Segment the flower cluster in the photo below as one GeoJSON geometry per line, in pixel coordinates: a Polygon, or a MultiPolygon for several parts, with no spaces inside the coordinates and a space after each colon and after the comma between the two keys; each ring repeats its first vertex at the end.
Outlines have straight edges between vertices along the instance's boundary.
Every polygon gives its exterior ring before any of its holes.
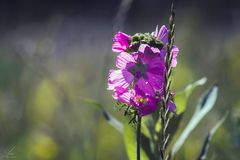
{"type": "MultiPolygon", "coordinates": [[[[163,95],[164,78],[165,70],[165,65],[166,47],[168,39],[168,29],[163,25],[159,30],[157,26],[155,31],[151,34],[147,33],[138,33],[132,36],[119,32],[115,35],[113,41],[112,50],[119,53],[116,60],[116,64],[117,70],[109,70],[108,89],[113,91],[113,98],[128,105],[133,109],[136,110],[138,115],[143,116],[155,112],[163,95]]],[[[176,46],[173,46],[172,51],[172,55],[171,67],[176,67],[177,63],[177,57],[179,50],[176,46]]],[[[170,100],[168,104],[170,111],[174,112],[176,107],[174,103],[170,100]]]]}

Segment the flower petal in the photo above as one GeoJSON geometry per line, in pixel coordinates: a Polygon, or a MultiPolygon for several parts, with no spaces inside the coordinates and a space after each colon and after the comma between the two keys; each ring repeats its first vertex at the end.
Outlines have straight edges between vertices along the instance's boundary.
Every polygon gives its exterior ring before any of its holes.
{"type": "Polygon", "coordinates": [[[151,113],[155,112],[158,106],[158,104],[159,98],[154,97],[149,95],[147,95],[143,92],[137,88],[135,90],[135,98],[134,96],[135,103],[132,103],[134,107],[138,109],[139,110],[138,114],[141,116],[144,116],[151,113]]]}
{"type": "Polygon", "coordinates": [[[147,75],[149,84],[156,90],[161,91],[163,87],[164,79],[163,75],[159,75],[153,74],[148,72],[147,75]]]}
{"type": "Polygon", "coordinates": [[[122,74],[126,82],[130,84],[133,82],[134,78],[133,74],[128,71],[127,69],[123,69],[122,72],[122,74]]]}
{"type": "Polygon", "coordinates": [[[151,36],[152,35],[156,37],[158,36],[158,25],[157,25],[155,30],[156,31],[152,32],[151,36]]]}
{"type": "Polygon", "coordinates": [[[175,112],[176,108],[176,106],[172,100],[169,100],[168,103],[169,110],[172,112],[175,112]]]}
{"type": "Polygon", "coordinates": [[[125,48],[124,47],[120,45],[120,43],[113,42],[115,43],[112,45],[112,51],[115,52],[121,52],[125,50],[125,48]]]}
{"type": "Polygon", "coordinates": [[[120,53],[117,57],[116,62],[116,66],[120,69],[125,69],[127,65],[127,64],[131,62],[136,63],[135,59],[134,58],[131,54],[124,52],[120,53]]]}
{"type": "Polygon", "coordinates": [[[139,106],[139,116],[144,116],[152,113],[155,112],[158,106],[157,103],[157,101],[155,100],[148,99],[146,104],[142,105],[139,106]]]}
{"type": "Polygon", "coordinates": [[[172,67],[176,67],[177,63],[177,58],[179,51],[178,47],[174,45],[172,49],[172,53],[173,55],[171,65],[172,67]]]}
{"type": "Polygon", "coordinates": [[[157,38],[165,44],[168,42],[168,30],[166,26],[164,25],[160,28],[157,38]]]}
{"type": "Polygon", "coordinates": [[[146,45],[148,44],[141,44],[138,49],[138,52],[144,53],[145,52],[145,48],[150,46],[146,45]]]}
{"type": "Polygon", "coordinates": [[[124,89],[122,88],[117,88],[114,92],[113,98],[121,102],[125,103],[129,105],[131,105],[131,100],[134,95],[134,91],[130,90],[129,90],[125,92],[124,93],[124,89]]]}
{"type": "Polygon", "coordinates": [[[164,71],[165,66],[164,61],[161,60],[163,59],[159,56],[155,56],[155,57],[151,59],[151,60],[148,64],[148,68],[150,69],[155,68],[159,68],[159,72],[164,71]]]}
{"type": "Polygon", "coordinates": [[[141,77],[135,84],[136,88],[137,87],[144,92],[149,95],[155,96],[155,92],[153,88],[153,86],[151,86],[151,84],[143,78],[141,77]]]}
{"type": "Polygon", "coordinates": [[[159,50],[156,49],[152,50],[152,49],[149,45],[145,44],[141,44],[138,51],[138,57],[144,64],[151,63],[152,59],[157,56],[159,55],[157,54],[154,53],[158,53],[159,50]]]}
{"type": "MultiPolygon", "coordinates": [[[[178,47],[174,45],[173,46],[172,51],[173,57],[172,58],[171,67],[176,67],[177,63],[177,58],[179,51],[178,47]]],[[[160,52],[160,54],[162,61],[164,61],[166,54],[167,50],[166,52],[166,46],[164,46],[160,52]]]]}
{"type": "Polygon", "coordinates": [[[126,71],[123,72],[125,72],[124,75],[122,70],[111,70],[109,71],[108,86],[108,90],[112,90],[116,88],[117,87],[121,87],[125,89],[129,87],[130,85],[130,83],[126,80],[129,80],[129,77],[126,77],[130,75],[127,75],[126,71]]]}
{"type": "Polygon", "coordinates": [[[114,44],[113,42],[112,48],[113,52],[120,52],[124,51],[129,47],[129,43],[131,39],[131,36],[128,35],[122,32],[118,32],[114,37],[113,40],[114,44]]]}

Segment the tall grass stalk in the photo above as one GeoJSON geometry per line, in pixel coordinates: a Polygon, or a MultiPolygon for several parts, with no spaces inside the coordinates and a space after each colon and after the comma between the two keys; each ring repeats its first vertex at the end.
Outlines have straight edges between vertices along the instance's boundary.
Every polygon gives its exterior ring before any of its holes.
{"type": "Polygon", "coordinates": [[[172,70],[171,66],[172,56],[173,56],[171,51],[173,46],[174,40],[174,32],[175,26],[174,21],[175,15],[174,10],[174,6],[172,2],[171,8],[171,12],[169,20],[169,29],[168,36],[167,53],[165,59],[165,65],[166,67],[164,79],[165,79],[164,87],[163,88],[164,96],[162,100],[162,106],[160,110],[160,116],[162,128],[161,131],[161,140],[159,148],[160,154],[162,160],[167,160],[169,159],[169,155],[166,155],[165,151],[166,149],[169,138],[170,135],[167,132],[168,125],[170,120],[169,115],[170,114],[169,110],[168,103],[170,96],[171,76],[172,70]]]}

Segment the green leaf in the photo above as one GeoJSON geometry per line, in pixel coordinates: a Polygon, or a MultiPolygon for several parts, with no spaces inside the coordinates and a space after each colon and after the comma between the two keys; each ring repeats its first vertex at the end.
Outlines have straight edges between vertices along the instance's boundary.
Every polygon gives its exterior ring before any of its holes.
{"type": "Polygon", "coordinates": [[[156,154],[153,152],[156,152],[156,143],[158,140],[158,134],[160,134],[161,123],[158,117],[159,112],[156,112],[152,114],[144,117],[142,120],[142,127],[141,131],[142,135],[142,148],[145,152],[149,158],[150,159],[154,159],[156,158],[156,154]]]}
{"type": "MultiPolygon", "coordinates": [[[[137,144],[136,139],[136,127],[131,125],[127,123],[124,126],[124,134],[123,132],[124,138],[125,147],[129,160],[136,160],[136,142],[137,144]]],[[[148,156],[146,154],[142,148],[141,149],[141,160],[149,160],[148,156]]]]}
{"type": "Polygon", "coordinates": [[[93,99],[80,97],[80,98],[82,101],[83,102],[88,105],[94,107],[99,108],[97,109],[102,109],[103,107],[103,105],[98,102],[97,101],[93,99]]]}
{"type": "Polygon", "coordinates": [[[177,114],[180,114],[184,112],[185,111],[188,99],[191,94],[196,87],[204,85],[206,83],[207,79],[208,78],[204,77],[195,82],[186,86],[184,90],[177,93],[176,94],[174,97],[174,103],[176,104],[177,108],[177,114]]]}
{"type": "Polygon", "coordinates": [[[144,117],[142,120],[142,126],[141,130],[142,134],[146,136],[148,138],[150,138],[151,134],[149,128],[148,129],[148,124],[150,120],[150,118],[148,117],[144,117]]]}
{"type": "Polygon", "coordinates": [[[104,109],[103,105],[96,101],[92,99],[85,98],[81,98],[83,102],[90,106],[96,107],[97,108],[101,111],[105,119],[109,124],[121,133],[123,133],[123,124],[119,121],[117,119],[104,109]]]}
{"type": "Polygon", "coordinates": [[[111,126],[112,126],[121,133],[123,133],[123,124],[119,121],[113,116],[108,112],[103,109],[102,108],[102,112],[104,116],[104,117],[111,126]]]}
{"type": "Polygon", "coordinates": [[[227,117],[228,115],[228,111],[223,118],[210,130],[205,139],[200,153],[197,159],[200,160],[205,160],[207,156],[208,151],[210,142],[213,136],[217,130],[223,123],[227,117]]]}
{"type": "Polygon", "coordinates": [[[181,121],[183,117],[187,104],[187,102],[190,96],[194,90],[195,89],[199,86],[201,86],[205,84],[208,78],[204,77],[200,79],[191,84],[187,85],[182,91],[176,93],[176,95],[174,97],[174,103],[176,104],[177,108],[177,116],[173,116],[172,115],[171,122],[168,127],[169,130],[171,135],[173,135],[170,137],[169,144],[173,140],[175,139],[173,138],[179,127],[181,121]]]}
{"type": "Polygon", "coordinates": [[[178,139],[173,146],[171,153],[173,157],[175,154],[181,147],[184,143],[185,141],[192,131],[198,124],[201,120],[213,107],[216,101],[218,93],[218,87],[215,85],[208,90],[208,91],[202,95],[196,108],[196,110],[194,114],[186,127],[178,139]]]}

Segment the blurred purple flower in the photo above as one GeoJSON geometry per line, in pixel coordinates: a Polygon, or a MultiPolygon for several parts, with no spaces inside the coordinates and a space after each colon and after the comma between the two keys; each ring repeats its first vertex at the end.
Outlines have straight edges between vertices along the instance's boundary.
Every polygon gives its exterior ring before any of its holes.
{"type": "Polygon", "coordinates": [[[112,51],[115,52],[122,52],[128,49],[130,41],[131,41],[131,36],[128,35],[122,32],[119,32],[114,36],[113,41],[114,42],[112,46],[112,51]]]}

